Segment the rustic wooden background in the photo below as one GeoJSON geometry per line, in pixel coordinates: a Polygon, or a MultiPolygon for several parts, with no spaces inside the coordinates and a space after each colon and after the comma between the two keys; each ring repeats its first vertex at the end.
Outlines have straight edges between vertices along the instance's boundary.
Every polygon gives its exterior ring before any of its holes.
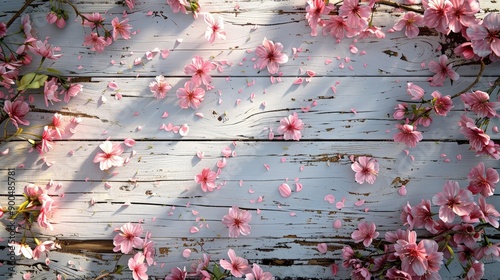
{"type": "MultiPolygon", "coordinates": [[[[28,152],[28,143],[17,141],[1,144],[0,150],[10,149],[8,156],[0,156],[0,185],[6,186],[7,169],[16,168],[18,202],[22,200],[22,186],[27,183],[45,184],[51,180],[63,186],[49,191],[59,205],[54,218],[54,230],[39,231],[42,236],[62,241],[62,249],[50,253],[51,264],[47,266],[41,261],[19,260],[12,279],[19,279],[23,272],[31,271],[36,279],[54,279],[57,272],[69,279],[92,279],[119,264],[125,265],[129,257],[112,253],[113,229],[127,222],[142,222],[156,244],[157,265],[147,270],[152,279],[163,279],[173,266],[186,266],[206,252],[215,260],[226,257],[228,247],[278,277],[332,278],[330,264],[341,264],[341,247],[351,243],[350,235],[361,220],[376,222],[380,233],[400,227],[400,208],[408,201],[413,204],[438,192],[447,180],[457,180],[465,187],[469,169],[482,160],[487,167],[500,168],[497,161],[475,156],[458,131],[457,121],[464,109],[458,99],[449,118],[435,118],[432,127],[424,130],[424,141],[406,154],[404,145],[392,142],[396,122],[392,118],[393,109],[400,100],[408,100],[405,83],[413,82],[432,92],[426,81],[432,74],[420,65],[436,59],[448,45],[439,36],[427,31],[415,39],[407,39],[402,32],[386,33],[386,39],[365,39],[355,43],[360,52],[354,54],[349,51],[352,38],[337,43],[330,37],[311,37],[305,18],[305,0],[264,1],[202,1],[203,10],[225,18],[227,40],[209,44],[203,37],[206,26],[201,17],[195,20],[191,15],[173,14],[164,0],[140,0],[128,17],[136,33],[130,41],[119,40],[99,55],[81,46],[85,31],[71,13],[67,27],[62,30],[45,22],[49,6],[47,1],[37,1],[28,10],[40,38],[50,36],[50,43],[62,48],[65,56],[51,65],[68,76],[78,77],[85,89],[68,104],[60,103],[45,108],[42,96],[35,94],[35,105],[28,117],[32,124],[42,126],[50,122],[53,113],[58,112],[67,117],[78,116],[83,120],[71,136],[57,142],[52,150],[44,156],[28,152]],[[212,71],[214,90],[208,92],[198,111],[179,109],[174,91],[189,79],[182,71],[195,54],[220,64],[223,71],[212,71]],[[259,71],[253,68],[254,50],[265,38],[282,43],[290,59],[281,69],[281,82],[272,83],[267,70],[259,71]],[[129,137],[138,141],[134,148],[126,148],[126,155],[136,152],[127,165],[116,169],[115,176],[102,171],[92,161],[102,140],[120,141],[129,137]],[[204,167],[214,169],[224,147],[229,147],[237,156],[229,158],[218,179],[225,186],[211,193],[203,193],[193,179],[204,167]],[[227,229],[220,221],[232,205],[251,210],[251,235],[235,239],[227,238],[227,229]],[[355,182],[349,159],[351,155],[370,155],[380,162],[380,173],[374,185],[360,185],[355,182]],[[268,140],[269,128],[277,129],[279,120],[295,111],[306,125],[300,142],[268,140]],[[147,87],[160,74],[165,75],[172,88],[165,99],[155,100],[147,87]],[[296,177],[304,188],[285,199],[278,194],[278,186],[287,180],[292,186],[296,177]],[[189,124],[190,130],[186,137],[158,129],[163,124],[189,124]],[[170,50],[170,56],[163,60],[159,54],[149,61],[143,55],[154,48],[170,50]],[[340,210],[323,199],[332,193],[338,202],[345,197],[345,207],[340,210]],[[306,69],[318,74],[308,83],[292,84],[299,77],[306,78],[306,69]],[[122,100],[115,100],[116,92],[106,88],[111,80],[118,84],[122,100]],[[328,243],[328,252],[322,255],[315,247],[322,242],[328,243]],[[404,198],[398,194],[398,189],[405,182],[408,192],[404,198]],[[188,259],[181,256],[185,247],[194,251],[188,259]],[[197,234],[189,233],[189,227],[203,225],[197,234]],[[342,221],[343,227],[335,230],[332,225],[337,219],[342,221]],[[198,160],[196,151],[204,151],[205,159],[198,160]],[[362,207],[353,206],[358,200],[366,200],[362,207]],[[139,66],[132,63],[139,57],[143,58],[139,66]],[[306,114],[301,109],[314,103],[306,114]],[[54,164],[48,168],[41,157],[54,164]],[[294,56],[291,48],[303,49],[294,56]],[[161,118],[166,110],[169,118],[161,118]]],[[[83,12],[107,12],[107,20],[120,16],[125,8],[115,1],[80,0],[75,2],[83,12]]],[[[478,66],[457,67],[461,80],[437,89],[444,94],[453,94],[467,87],[475,78],[478,66]]],[[[373,22],[387,30],[401,15],[382,5],[373,22]]],[[[4,0],[0,2],[0,21],[7,21],[24,1],[4,0]]],[[[477,88],[485,88],[499,75],[499,63],[488,66],[477,88]]],[[[497,279],[499,270],[495,262],[486,263],[485,279],[497,279]]],[[[450,272],[443,269],[443,279],[456,278],[462,271],[454,265],[450,272]]],[[[497,1],[483,0],[480,6],[486,10],[499,9],[497,1]]],[[[7,245],[1,242],[0,261],[7,260],[7,245]]],[[[496,195],[487,201],[500,207],[500,197],[496,195]]],[[[6,190],[0,194],[0,203],[7,204],[7,194],[6,190]]],[[[0,275],[8,275],[8,265],[0,266],[0,275]]],[[[0,236],[6,240],[9,234],[2,226],[0,236]]],[[[349,273],[341,268],[339,278],[347,278],[349,273]]],[[[115,279],[131,279],[130,272],[115,279]]]]}

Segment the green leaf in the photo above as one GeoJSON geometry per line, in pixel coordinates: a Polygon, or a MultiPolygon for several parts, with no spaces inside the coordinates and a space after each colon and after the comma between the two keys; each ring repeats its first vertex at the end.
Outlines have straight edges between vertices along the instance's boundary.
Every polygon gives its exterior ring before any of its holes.
{"type": "Polygon", "coordinates": [[[46,71],[50,73],[56,74],[57,75],[61,75],[62,73],[62,72],[56,69],[48,67],[47,69],[46,67],[46,71]]]}
{"type": "Polygon", "coordinates": [[[220,267],[216,264],[215,264],[212,272],[215,277],[215,279],[223,279],[223,275],[224,276],[220,269],[220,267]]]}
{"type": "Polygon", "coordinates": [[[117,265],[113,273],[114,274],[116,274],[121,275],[123,270],[125,267],[121,265],[117,265]]]}
{"type": "Polygon", "coordinates": [[[18,90],[20,91],[28,89],[36,89],[42,87],[47,79],[48,79],[48,76],[46,75],[34,73],[30,73],[25,75],[24,75],[18,83],[18,90]]]}

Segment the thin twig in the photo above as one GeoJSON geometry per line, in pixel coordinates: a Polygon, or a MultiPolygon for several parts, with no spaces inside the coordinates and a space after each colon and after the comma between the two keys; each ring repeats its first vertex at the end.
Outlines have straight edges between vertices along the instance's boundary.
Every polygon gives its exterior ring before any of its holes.
{"type": "Polygon", "coordinates": [[[25,4],[21,7],[11,19],[7,22],[6,27],[9,28],[12,24],[24,11],[27,7],[31,5],[31,3],[35,0],[26,0],[25,4]]]}
{"type": "Polygon", "coordinates": [[[394,2],[384,0],[380,0],[375,3],[378,4],[379,4],[393,7],[402,9],[407,11],[411,11],[416,13],[423,14],[424,12],[424,10],[414,8],[406,5],[402,5],[394,2]]]}
{"type": "Polygon", "coordinates": [[[481,59],[480,69],[478,74],[477,74],[476,78],[468,87],[461,91],[462,92],[457,93],[451,97],[452,99],[455,98],[468,91],[474,86],[478,83],[482,76],[483,70],[484,72],[485,65],[483,61],[481,59]]]}

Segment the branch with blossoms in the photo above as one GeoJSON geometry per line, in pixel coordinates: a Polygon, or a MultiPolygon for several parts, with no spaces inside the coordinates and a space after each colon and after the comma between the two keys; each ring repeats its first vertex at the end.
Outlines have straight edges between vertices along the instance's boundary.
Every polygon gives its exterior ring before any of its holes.
{"type": "Polygon", "coordinates": [[[44,258],[44,262],[48,265],[50,263],[49,252],[61,248],[57,241],[49,240],[41,241],[37,234],[37,227],[45,229],[53,230],[53,226],[50,220],[57,208],[54,201],[51,196],[47,193],[47,189],[53,187],[54,183],[50,182],[44,187],[39,186],[32,184],[25,185],[23,194],[24,200],[20,205],[10,205],[7,207],[0,208],[0,218],[6,213],[10,213],[9,221],[7,227],[9,231],[14,232],[22,231],[22,237],[20,242],[14,241],[8,244],[12,252],[17,256],[21,256],[27,259],[32,259],[36,260],[44,258]]]}
{"type": "Polygon", "coordinates": [[[441,279],[439,272],[442,268],[442,263],[446,268],[456,259],[463,269],[462,279],[480,279],[484,274],[484,260],[500,260],[500,243],[492,243],[488,236],[490,228],[499,230],[499,221],[500,213],[496,210],[494,205],[486,202],[487,198],[492,196],[499,180],[499,173],[492,168],[486,168],[482,162],[470,170],[468,177],[469,185],[462,189],[456,181],[447,181],[443,187],[443,191],[434,195],[431,200],[423,199],[419,204],[411,206],[409,202],[402,208],[401,221],[408,228],[394,231],[386,232],[383,239],[377,239],[380,234],[376,230],[376,225],[365,221],[360,223],[351,236],[355,243],[361,243],[370,254],[362,254],[363,249],[356,250],[349,246],[344,247],[342,251],[343,267],[352,270],[351,276],[356,279],[384,278],[391,279],[441,279]],[[414,229],[425,230],[426,234],[419,239],[414,229]],[[439,208],[433,210],[433,205],[439,208]]]}

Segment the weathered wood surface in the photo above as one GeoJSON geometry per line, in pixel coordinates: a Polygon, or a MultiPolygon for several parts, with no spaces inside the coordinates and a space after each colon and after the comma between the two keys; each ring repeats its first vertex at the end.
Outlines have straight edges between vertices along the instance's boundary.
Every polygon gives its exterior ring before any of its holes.
{"type": "MultiPolygon", "coordinates": [[[[470,167],[483,160],[488,167],[499,168],[498,161],[476,157],[459,133],[456,123],[464,108],[457,99],[450,117],[434,119],[433,127],[424,131],[424,141],[406,155],[404,145],[391,142],[394,129],[393,110],[399,100],[410,100],[405,92],[406,82],[413,82],[425,88],[428,94],[434,90],[426,82],[431,73],[420,65],[438,58],[441,39],[430,33],[412,40],[406,39],[401,32],[388,34],[385,40],[362,40],[355,44],[365,55],[349,53],[350,39],[337,44],[330,37],[311,37],[304,18],[304,0],[235,2],[228,1],[203,2],[204,10],[225,17],[228,40],[208,44],[203,37],[205,26],[201,18],[194,20],[191,15],[172,14],[165,1],[139,1],[136,10],[129,15],[130,22],[138,32],[130,41],[118,41],[102,54],[96,54],[81,46],[84,31],[78,22],[71,23],[62,31],[47,25],[44,18],[49,6],[41,0],[29,11],[41,37],[50,36],[50,42],[64,50],[64,57],[52,65],[68,76],[83,77],[84,91],[68,104],[60,103],[47,107],[37,94],[28,120],[38,127],[47,124],[55,111],[67,117],[78,116],[83,120],[74,133],[59,141],[47,155],[28,153],[28,144],[16,141],[2,144],[0,150],[10,149],[8,156],[0,156],[0,169],[16,168],[19,201],[24,183],[46,184],[50,179],[62,184],[62,188],[50,190],[59,207],[54,217],[54,231],[40,231],[41,235],[63,241],[62,250],[50,252],[51,265],[24,260],[19,262],[13,279],[19,279],[23,271],[32,271],[38,279],[53,279],[56,273],[62,273],[68,279],[95,278],[104,270],[112,271],[117,264],[126,264],[128,257],[112,253],[113,229],[125,223],[142,221],[156,243],[157,265],[147,270],[152,279],[163,279],[171,268],[187,266],[206,251],[215,259],[226,258],[227,248],[234,248],[237,253],[261,265],[278,277],[332,278],[329,266],[333,261],[339,264],[341,246],[351,243],[350,235],[360,220],[374,221],[381,233],[400,227],[400,208],[408,201],[413,204],[436,193],[447,180],[457,180],[464,187],[470,167]],[[177,105],[174,91],[188,79],[181,69],[196,55],[233,64],[213,73],[215,89],[208,92],[199,110],[182,110],[177,105]],[[252,52],[264,37],[283,44],[291,60],[281,67],[281,82],[271,83],[268,72],[253,69],[252,52]],[[92,161],[102,140],[121,141],[129,136],[138,143],[125,151],[128,156],[135,152],[127,165],[116,169],[115,175],[100,171],[92,161]],[[227,239],[227,229],[220,221],[232,204],[250,210],[253,216],[251,235],[236,239],[227,239]],[[377,158],[382,168],[374,186],[356,184],[349,160],[350,155],[368,155],[377,158]],[[280,119],[296,111],[306,125],[300,142],[268,141],[269,127],[276,131],[280,119]],[[224,147],[230,147],[237,155],[228,159],[217,180],[221,189],[204,194],[192,178],[204,168],[215,169],[224,147]],[[159,74],[164,74],[173,87],[165,99],[155,100],[147,86],[159,74]],[[287,180],[293,189],[295,177],[305,188],[286,199],[279,195],[278,186],[287,180]],[[163,123],[188,124],[191,131],[184,137],[158,129],[163,123]],[[148,62],[143,53],[157,47],[170,50],[170,56],[164,60],[158,55],[148,62]],[[333,194],[338,201],[346,197],[345,208],[339,209],[324,200],[326,194],[333,194]],[[292,85],[297,77],[305,77],[304,70],[313,70],[317,75],[308,83],[292,85]],[[124,98],[115,100],[116,92],[106,89],[109,81],[116,81],[124,98]],[[315,247],[322,242],[328,243],[328,254],[320,254],[315,247]],[[397,191],[404,180],[409,193],[402,198],[397,191]],[[180,255],[186,247],[194,251],[188,260],[180,255]],[[344,226],[337,230],[331,226],[338,218],[344,226]],[[189,233],[189,227],[203,225],[196,234],[189,233]],[[144,64],[133,66],[133,60],[141,56],[144,64]],[[196,151],[204,151],[206,157],[201,160],[196,157],[196,151]],[[303,48],[293,59],[291,48],[303,48]],[[362,207],[353,206],[357,200],[366,200],[362,207]],[[301,109],[312,105],[314,100],[318,103],[305,112],[301,109]],[[54,164],[50,167],[43,163],[42,157],[54,164]],[[153,17],[144,16],[149,11],[154,11],[153,17]],[[166,111],[170,114],[167,118],[160,117],[166,111]],[[101,96],[108,98],[105,103],[100,102],[101,96]]],[[[452,95],[466,88],[474,79],[478,66],[468,66],[457,69],[464,78],[437,90],[452,95]]],[[[79,1],[83,11],[108,11],[108,19],[121,15],[124,8],[111,1],[79,1]]],[[[382,7],[375,21],[387,29],[399,15],[390,8],[382,7]]],[[[6,21],[22,3],[18,1],[1,1],[0,21],[6,21]]],[[[499,64],[488,65],[478,88],[484,88],[499,75],[499,64]]],[[[496,279],[499,271],[495,262],[486,263],[485,279],[496,279]]],[[[461,271],[456,265],[449,273],[443,270],[443,278],[457,277],[461,271]]],[[[483,8],[498,9],[495,1],[481,1],[483,8]]],[[[500,206],[500,199],[497,194],[487,202],[500,206]]],[[[0,275],[7,273],[8,265],[0,266],[0,275]]],[[[6,247],[2,248],[0,260],[6,259],[6,247]]],[[[338,277],[347,278],[349,272],[341,270],[338,277]]],[[[5,204],[8,196],[1,193],[0,203],[5,204]]],[[[8,233],[2,227],[0,237],[7,239],[8,233]]],[[[0,183],[6,186],[6,176],[1,176],[0,183]]],[[[129,273],[116,279],[131,279],[129,273]]]]}

